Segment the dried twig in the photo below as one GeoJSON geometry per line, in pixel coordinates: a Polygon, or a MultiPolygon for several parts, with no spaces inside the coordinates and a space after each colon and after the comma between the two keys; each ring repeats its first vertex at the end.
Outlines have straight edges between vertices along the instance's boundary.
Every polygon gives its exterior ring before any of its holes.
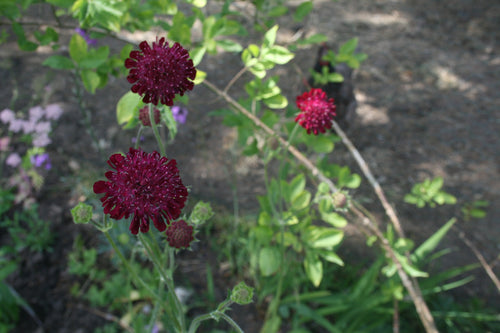
{"type": "Polygon", "coordinates": [[[464,232],[457,227],[458,226],[453,225],[453,230],[457,233],[460,238],[469,248],[474,254],[496,287],[498,292],[500,293],[500,282],[498,278],[493,271],[491,267],[487,262],[484,257],[473,243],[466,237],[464,232]]]}

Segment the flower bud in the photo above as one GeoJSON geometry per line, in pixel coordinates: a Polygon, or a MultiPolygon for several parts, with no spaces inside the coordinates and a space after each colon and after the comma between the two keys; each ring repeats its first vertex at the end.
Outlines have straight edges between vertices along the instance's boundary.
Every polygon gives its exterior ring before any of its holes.
{"type": "Polygon", "coordinates": [[[92,206],[89,205],[84,203],[80,203],[70,210],[73,218],[74,223],[79,224],[86,224],[90,222],[93,214],[93,210],[92,206]]]}
{"type": "Polygon", "coordinates": [[[248,304],[252,302],[254,288],[248,286],[242,281],[234,287],[231,293],[231,301],[240,305],[244,305],[248,304]]]}

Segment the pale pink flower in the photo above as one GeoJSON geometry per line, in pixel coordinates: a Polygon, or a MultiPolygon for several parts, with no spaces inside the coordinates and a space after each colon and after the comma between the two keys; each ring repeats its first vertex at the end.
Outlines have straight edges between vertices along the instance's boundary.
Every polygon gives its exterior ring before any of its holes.
{"type": "Polygon", "coordinates": [[[7,158],[6,160],[6,164],[12,167],[16,167],[20,165],[21,161],[22,161],[20,155],[16,153],[11,153],[7,158]]]}

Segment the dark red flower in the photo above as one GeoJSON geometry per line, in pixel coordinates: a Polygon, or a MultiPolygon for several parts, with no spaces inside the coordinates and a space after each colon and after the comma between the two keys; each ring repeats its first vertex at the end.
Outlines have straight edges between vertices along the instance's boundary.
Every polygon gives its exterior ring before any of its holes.
{"type": "Polygon", "coordinates": [[[165,105],[172,106],[175,95],[178,94],[183,95],[186,90],[192,90],[194,86],[193,80],[196,78],[196,70],[187,50],[177,43],[170,47],[168,42],[163,37],[152,43],[152,48],[145,40],[139,44],[140,51],[137,50],[131,51],[130,56],[125,62],[125,67],[131,69],[126,79],[133,84],[131,89],[133,92],[143,96],[143,102],[158,105],[158,102],[165,105]]]}
{"type": "Polygon", "coordinates": [[[132,234],[137,234],[139,230],[144,233],[149,231],[149,218],[153,221],[155,227],[160,231],[164,231],[171,220],[177,219],[180,215],[188,195],[188,191],[181,181],[175,160],[162,157],[158,152],[146,153],[139,149],[130,148],[128,153],[124,156],[120,154],[114,154],[109,158],[108,163],[115,171],[109,171],[104,174],[109,181],[97,181],[92,188],[96,194],[105,193],[101,200],[105,214],[109,214],[111,218],[118,220],[134,215],[129,228],[132,234]]]}
{"type": "MultiPolygon", "coordinates": [[[[144,126],[148,126],[151,127],[150,115],[149,114],[149,106],[145,106],[139,110],[139,119],[144,126]]],[[[160,111],[156,108],[153,109],[154,120],[156,124],[160,124],[160,111]]]]}
{"type": "Polygon", "coordinates": [[[172,223],[168,228],[166,232],[168,242],[171,247],[180,248],[185,248],[189,247],[191,241],[193,241],[193,227],[188,225],[184,220],[179,220],[172,223]]]}
{"type": "Polygon", "coordinates": [[[336,109],[333,98],[328,99],[325,92],[320,89],[314,88],[296,98],[296,102],[297,106],[301,111],[294,120],[306,129],[309,135],[312,131],[316,136],[319,132],[323,133],[332,127],[331,121],[336,114],[336,109]]]}

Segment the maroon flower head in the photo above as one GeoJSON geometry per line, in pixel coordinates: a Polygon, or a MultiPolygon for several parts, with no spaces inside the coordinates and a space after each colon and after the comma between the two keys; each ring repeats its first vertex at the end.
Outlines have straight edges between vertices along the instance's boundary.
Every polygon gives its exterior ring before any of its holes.
{"type": "Polygon", "coordinates": [[[314,88],[307,92],[306,92],[296,98],[296,102],[297,106],[301,111],[294,120],[306,129],[308,134],[312,132],[316,135],[320,132],[325,133],[326,129],[330,129],[332,127],[331,120],[336,114],[336,109],[333,98],[328,99],[325,92],[318,88],[314,88]]]}
{"type": "Polygon", "coordinates": [[[160,231],[164,231],[169,222],[179,217],[188,195],[188,191],[182,182],[174,159],[170,160],[161,156],[158,152],[146,153],[139,149],[130,148],[128,153],[124,156],[120,154],[114,154],[109,158],[108,163],[115,171],[109,171],[104,174],[108,181],[97,181],[92,188],[96,194],[105,193],[101,200],[105,214],[109,214],[111,218],[118,220],[134,215],[129,228],[132,234],[137,234],[139,230],[144,233],[149,231],[150,218],[153,222],[155,227],[160,231]]]}
{"type": "MultiPolygon", "coordinates": [[[[150,115],[149,114],[149,106],[145,106],[139,110],[139,119],[144,126],[148,126],[151,127],[150,115]]],[[[154,120],[156,124],[160,124],[160,111],[156,108],[153,109],[154,120]]]]}
{"type": "Polygon", "coordinates": [[[125,67],[131,69],[126,79],[133,84],[131,89],[133,92],[143,96],[143,102],[158,105],[158,102],[165,105],[172,106],[175,95],[178,94],[183,95],[186,90],[192,90],[194,86],[193,80],[196,78],[196,70],[187,50],[177,43],[170,47],[168,42],[163,37],[152,43],[152,47],[145,41],[141,42],[139,46],[140,50],[131,51],[130,56],[125,62],[125,67]]]}
{"type": "Polygon", "coordinates": [[[179,220],[172,223],[168,228],[166,232],[168,242],[171,247],[180,248],[185,248],[189,247],[191,241],[193,241],[193,227],[188,225],[184,220],[179,220]]]}

